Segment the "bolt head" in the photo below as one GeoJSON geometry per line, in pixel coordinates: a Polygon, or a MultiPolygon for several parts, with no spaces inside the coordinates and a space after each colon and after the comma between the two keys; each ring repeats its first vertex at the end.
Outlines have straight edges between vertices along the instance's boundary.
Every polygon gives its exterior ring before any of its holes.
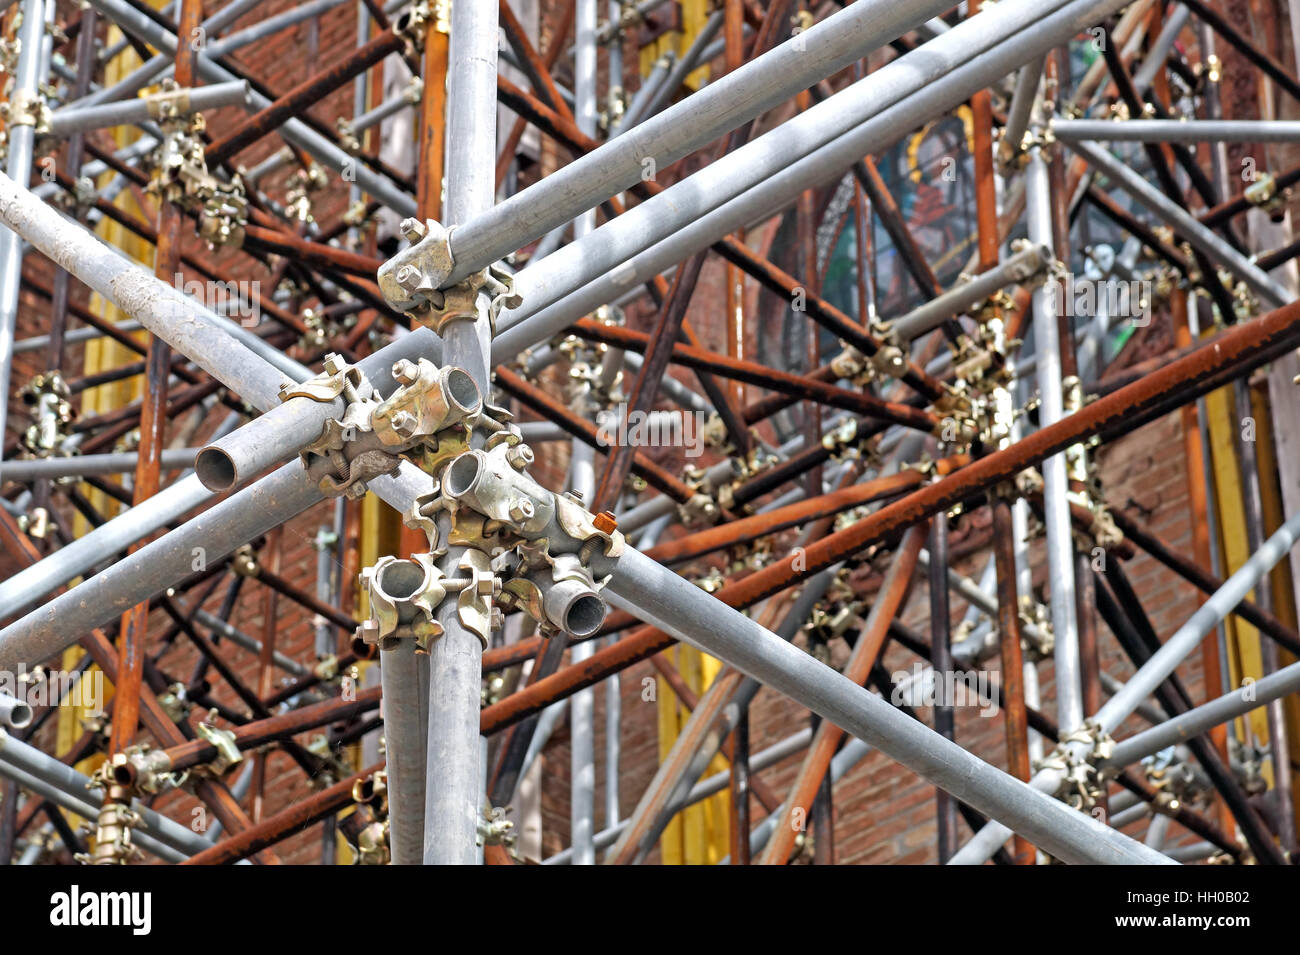
{"type": "Polygon", "coordinates": [[[394,363],[391,370],[394,379],[403,385],[411,385],[417,380],[418,374],[418,368],[415,363],[407,359],[401,359],[394,363]]]}
{"type": "Polygon", "coordinates": [[[403,410],[396,413],[391,420],[391,424],[394,431],[403,436],[408,437],[413,434],[418,424],[418,420],[411,412],[403,410]]]}
{"type": "Polygon", "coordinates": [[[427,226],[421,220],[414,218],[407,218],[402,220],[399,225],[399,229],[405,238],[412,243],[416,243],[425,237],[428,233],[427,226]]]}
{"type": "Polygon", "coordinates": [[[507,461],[511,466],[517,470],[522,470],[534,462],[535,457],[531,448],[526,445],[520,444],[508,450],[506,456],[507,461]]]}
{"type": "Polygon", "coordinates": [[[509,514],[512,520],[519,522],[525,521],[532,518],[535,513],[535,508],[531,501],[524,499],[519,499],[512,503],[509,510],[509,514]]]}
{"type": "Polygon", "coordinates": [[[905,370],[907,362],[901,350],[892,346],[887,346],[882,352],[882,358],[886,366],[892,371],[896,373],[905,370]]]}
{"type": "Polygon", "coordinates": [[[397,270],[394,276],[395,280],[399,286],[408,292],[414,292],[419,286],[421,278],[421,273],[419,269],[410,265],[404,265],[397,270]]]}

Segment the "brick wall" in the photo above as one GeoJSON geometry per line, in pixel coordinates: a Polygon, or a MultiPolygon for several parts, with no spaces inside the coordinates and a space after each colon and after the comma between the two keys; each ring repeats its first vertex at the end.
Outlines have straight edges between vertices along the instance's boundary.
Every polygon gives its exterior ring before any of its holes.
{"type": "MultiPolygon", "coordinates": [[[[834,789],[835,862],[845,864],[931,864],[936,863],[934,786],[875,750],[837,782],[834,789]]],[[[1189,552],[1191,540],[1180,417],[1172,414],[1103,449],[1097,458],[1109,502],[1121,506],[1136,500],[1147,513],[1148,526],[1178,553],[1189,552]]],[[[655,673],[646,662],[626,672],[622,684],[620,803],[622,819],[631,812],[658,764],[656,707],[640,699],[641,680],[655,673]]],[[[1125,567],[1161,639],[1166,638],[1198,608],[1195,591],[1151,559],[1139,555],[1125,567]]],[[[543,791],[544,855],[568,846],[570,755],[567,724],[560,726],[544,752],[543,791]]],[[[808,726],[809,712],[765,687],[750,708],[752,754],[808,726]]],[[[991,764],[1005,769],[1005,724],[1001,713],[983,717],[975,707],[957,708],[956,740],[991,764]]],[[[597,831],[603,828],[605,743],[604,692],[596,692],[595,730],[597,831]]],[[[928,637],[929,598],[926,574],[918,572],[903,621],[928,637]]],[[[1099,620],[1102,670],[1124,680],[1133,670],[1103,622],[1099,620]]],[[[781,799],[787,794],[803,757],[801,752],[757,774],[781,799]]],[[[892,641],[882,658],[887,672],[911,671],[919,658],[892,641]]],[[[979,537],[987,512],[977,512],[954,520],[950,532],[955,545],[965,536],[979,537]]],[[[1203,698],[1199,653],[1193,655],[1176,671],[1196,700],[1203,698]]],[[[1049,717],[1055,712],[1051,661],[1041,663],[1042,709],[1049,717]]],[[[1041,539],[1030,549],[1035,589],[1041,597],[1047,576],[1041,539]]],[[[978,579],[988,551],[983,549],[953,564],[960,572],[978,579]]],[[[954,628],[966,611],[965,603],[953,595],[951,609],[954,628]]],[[[1181,829],[1176,826],[1170,841],[1196,841],[1181,829]]],[[[1127,735],[1143,725],[1135,717],[1116,736],[1127,735]]],[[[767,814],[755,799],[750,808],[755,822],[767,814]]],[[[1140,820],[1125,831],[1140,834],[1147,823],[1140,820]]],[[[921,706],[917,715],[929,725],[931,713],[921,706]]],[[[841,664],[848,653],[837,652],[834,660],[841,664]]],[[[987,664],[996,673],[997,658],[987,664]]]]}

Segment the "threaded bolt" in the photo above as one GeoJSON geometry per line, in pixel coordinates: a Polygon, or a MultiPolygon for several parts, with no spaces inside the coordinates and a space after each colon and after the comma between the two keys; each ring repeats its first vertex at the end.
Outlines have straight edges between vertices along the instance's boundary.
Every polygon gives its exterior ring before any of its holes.
{"type": "Polygon", "coordinates": [[[529,446],[521,444],[509,449],[506,453],[507,462],[515,469],[521,471],[534,462],[535,457],[533,452],[529,446]]]}
{"type": "Polygon", "coordinates": [[[425,237],[428,233],[427,226],[417,218],[409,217],[402,220],[399,226],[399,230],[408,241],[412,243],[416,243],[425,237]]]}
{"type": "Polygon", "coordinates": [[[394,363],[391,369],[392,374],[395,380],[403,385],[411,385],[418,379],[418,368],[416,364],[408,359],[401,359],[394,363]]]}
{"type": "Polygon", "coordinates": [[[403,410],[396,413],[391,420],[391,426],[395,432],[404,437],[410,437],[414,432],[419,422],[411,412],[403,410]]]}
{"type": "Polygon", "coordinates": [[[394,277],[397,284],[407,292],[413,292],[418,288],[421,278],[421,273],[419,269],[410,265],[403,265],[397,271],[394,277]]]}

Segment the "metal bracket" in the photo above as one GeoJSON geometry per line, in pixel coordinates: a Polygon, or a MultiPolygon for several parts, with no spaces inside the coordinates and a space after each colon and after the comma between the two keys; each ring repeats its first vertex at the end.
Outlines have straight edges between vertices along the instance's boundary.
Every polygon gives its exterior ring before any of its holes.
{"type": "Polygon", "coordinates": [[[180,121],[191,112],[190,89],[179,87],[174,80],[170,77],[163,80],[161,84],[161,91],[144,98],[149,115],[164,125],[164,129],[168,129],[168,124],[180,121]]]}
{"type": "Polygon", "coordinates": [[[427,652],[430,640],[442,635],[443,629],[436,619],[436,611],[452,583],[434,563],[434,554],[413,554],[409,560],[388,556],[381,557],[375,564],[362,570],[359,579],[369,598],[370,617],[359,625],[356,632],[359,639],[368,644],[378,645],[381,650],[394,648],[400,639],[414,639],[418,650],[427,652]]]}
{"type": "Polygon", "coordinates": [[[8,101],[0,104],[0,115],[9,127],[32,126],[37,136],[50,133],[49,122],[50,111],[41,92],[22,88],[13,90],[8,101]]]}
{"type": "Polygon", "coordinates": [[[1264,172],[1257,177],[1255,181],[1244,189],[1243,195],[1246,200],[1270,215],[1283,211],[1290,197],[1291,190],[1278,188],[1276,179],[1270,172],[1264,172]]]}
{"type": "Polygon", "coordinates": [[[435,517],[438,511],[444,510],[448,505],[436,484],[431,492],[417,496],[410,507],[403,515],[403,524],[410,528],[424,531],[428,540],[430,552],[436,556],[445,552],[445,548],[439,548],[439,533],[435,517]]]}
{"type": "Polygon", "coordinates": [[[1033,655],[1035,660],[1050,658],[1054,651],[1054,633],[1048,609],[1027,593],[1019,596],[1018,615],[1022,623],[1022,649],[1033,655]]]}
{"type": "Polygon", "coordinates": [[[469,576],[458,597],[461,622],[486,640],[499,611],[494,611],[491,598],[502,594],[504,604],[524,607],[544,628],[591,636],[605,616],[605,606],[597,591],[606,581],[596,582],[590,566],[598,556],[617,560],[626,545],[611,513],[591,514],[575,493],[556,495],[523,473],[528,458],[517,452],[527,446],[500,441],[487,450],[471,449],[448,464],[441,475],[441,487],[458,522],[467,517],[468,521],[450,542],[469,546],[457,568],[469,576]],[[494,563],[508,579],[504,585],[494,572],[494,563]],[[498,554],[495,562],[489,558],[488,547],[498,554]]]}
{"type": "Polygon", "coordinates": [[[515,292],[513,276],[495,265],[492,265],[468,277],[458,284],[442,289],[443,301],[441,306],[432,306],[424,313],[415,314],[417,320],[434,328],[441,336],[449,322],[461,320],[476,320],[478,316],[478,295],[485,291],[489,296],[487,311],[491,330],[495,333],[497,318],[502,308],[515,308],[522,304],[522,298],[515,292]]]}
{"type": "MultiPolygon", "coordinates": [[[[131,835],[133,828],[140,823],[140,816],[130,808],[129,795],[118,785],[106,785],[105,797],[96,818],[95,829],[95,846],[91,854],[78,854],[75,858],[79,863],[93,865],[124,865],[141,858],[143,853],[132,843],[131,835]]],[[[105,778],[97,771],[94,784],[98,784],[105,778]]],[[[106,763],[100,768],[107,770],[110,765],[106,763]]]]}
{"type": "Polygon", "coordinates": [[[450,232],[434,219],[422,221],[408,217],[400,223],[399,229],[411,244],[388,260],[378,270],[377,281],[381,291],[389,305],[399,311],[412,312],[443,304],[443,295],[439,288],[451,273],[454,263],[449,240],[450,232]]]}
{"type": "Polygon", "coordinates": [[[243,753],[239,750],[234,732],[216,727],[213,722],[217,715],[216,710],[211,710],[207,719],[195,725],[195,732],[202,739],[217,748],[217,757],[204,767],[205,772],[214,776],[224,775],[227,770],[243,760],[243,753]]]}
{"type": "Polygon", "coordinates": [[[296,219],[301,223],[310,223],[315,221],[312,212],[311,194],[320,190],[326,186],[327,180],[322,168],[314,162],[307,166],[297,170],[287,179],[284,213],[288,216],[296,219]]]}
{"type": "Polygon", "coordinates": [[[279,395],[282,402],[298,397],[304,397],[316,402],[329,403],[343,394],[351,402],[369,397],[368,384],[359,368],[346,363],[337,354],[331,353],[324,357],[324,372],[301,383],[285,382],[280,385],[279,395]]]}
{"type": "Polygon", "coordinates": [[[59,371],[48,371],[33,376],[20,393],[21,400],[31,411],[34,422],[23,432],[22,443],[25,450],[34,457],[45,458],[57,456],[70,435],[65,428],[76,419],[76,412],[71,402],[71,393],[59,371]]]}
{"type": "Polygon", "coordinates": [[[1062,737],[1057,747],[1043,759],[1037,768],[1055,770],[1062,775],[1055,795],[1076,810],[1087,811],[1097,804],[1104,791],[1101,778],[1095,766],[1096,762],[1108,757],[1113,750],[1114,741],[1089,719],[1078,729],[1062,737]],[[1089,747],[1082,756],[1077,755],[1079,743],[1089,747]]]}
{"type": "Polygon", "coordinates": [[[166,691],[157,697],[159,703],[169,718],[178,723],[187,719],[194,704],[186,698],[186,686],[178,682],[170,685],[166,691]]]}
{"type": "Polygon", "coordinates": [[[1029,150],[1034,142],[1032,133],[1027,129],[1018,142],[1012,142],[1003,135],[999,141],[996,153],[996,159],[1000,172],[1005,178],[1017,172],[1028,164],[1029,150]]]}
{"type": "Polygon", "coordinates": [[[485,807],[477,823],[477,844],[482,845],[499,845],[513,848],[516,840],[516,835],[513,830],[515,825],[505,817],[507,810],[503,807],[485,807]]]}
{"type": "Polygon", "coordinates": [[[111,760],[112,767],[130,766],[134,777],[132,785],[136,792],[151,795],[156,795],[166,790],[179,788],[184,785],[189,775],[188,770],[177,773],[169,772],[170,762],[165,750],[150,750],[147,745],[131,746],[126,752],[114,754],[111,760]]]}
{"type": "Polygon", "coordinates": [[[426,33],[425,24],[445,34],[450,33],[450,0],[418,0],[394,21],[393,28],[394,32],[404,39],[408,55],[423,51],[426,33]]]}
{"type": "Polygon", "coordinates": [[[231,569],[236,575],[248,578],[256,578],[260,573],[260,566],[257,554],[252,545],[246,544],[239,547],[233,554],[231,558],[231,569]]]}
{"type": "Polygon", "coordinates": [[[449,321],[477,318],[477,296],[484,288],[491,296],[489,314],[494,327],[496,316],[502,307],[516,308],[523,301],[514,290],[513,277],[495,266],[490,266],[449,287],[444,286],[455,265],[450,240],[452,231],[432,219],[423,221],[409,217],[400,223],[399,229],[412,244],[381,265],[377,276],[379,287],[387,302],[394,309],[410,313],[416,320],[441,332],[449,321]]]}
{"type": "Polygon", "coordinates": [[[305,383],[282,386],[281,400],[299,396],[326,403],[342,396],[348,402],[341,415],[326,421],[319,438],[301,450],[302,461],[324,494],[355,499],[363,495],[373,477],[393,473],[400,464],[400,455],[416,452],[427,458],[430,445],[438,449],[448,432],[464,433],[464,424],[482,416],[482,401],[477,385],[465,371],[449,366],[437,366],[423,357],[416,362],[402,359],[391,370],[400,387],[387,399],[381,399],[360,370],[343,362],[337,355],[329,355],[325,363],[325,372],[305,383]]]}
{"type": "Polygon", "coordinates": [[[148,190],[159,198],[178,204],[199,214],[199,235],[213,246],[242,246],[247,215],[247,204],[242,181],[237,174],[227,183],[220,180],[207,168],[203,142],[199,135],[203,128],[203,114],[194,114],[186,124],[178,122],[176,128],[168,130],[154,154],[154,172],[148,190]]]}
{"type": "Polygon", "coordinates": [[[500,612],[493,604],[493,598],[501,592],[501,583],[491,568],[491,560],[485,552],[472,548],[464,550],[456,569],[468,574],[468,583],[459,593],[457,599],[457,614],[462,625],[479,636],[484,649],[489,645],[491,630],[500,626],[500,612]]]}

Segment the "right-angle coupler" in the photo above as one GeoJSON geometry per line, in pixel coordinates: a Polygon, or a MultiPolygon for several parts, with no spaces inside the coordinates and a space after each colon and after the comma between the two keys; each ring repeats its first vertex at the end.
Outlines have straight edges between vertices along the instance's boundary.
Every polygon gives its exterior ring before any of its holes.
{"type": "Polygon", "coordinates": [[[597,581],[591,566],[595,557],[617,558],[624,545],[611,514],[591,515],[574,495],[556,495],[523,472],[532,456],[523,452],[526,446],[500,444],[487,450],[472,449],[452,459],[441,474],[441,490],[455,507],[465,507],[484,517],[484,532],[492,534],[503,548],[513,550],[518,559],[502,588],[501,602],[517,605],[536,619],[544,633],[563,631],[579,638],[594,635],[602,624],[608,609],[599,592],[605,580],[597,581]]]}
{"type": "Polygon", "coordinates": [[[358,638],[368,644],[376,644],[382,650],[393,649],[401,638],[414,638],[419,649],[427,650],[429,640],[441,636],[442,628],[436,619],[436,609],[446,594],[443,575],[429,554],[415,554],[411,560],[386,555],[361,572],[361,582],[368,594],[371,616],[356,629],[358,638]]]}
{"type": "Polygon", "coordinates": [[[467,371],[453,366],[439,366],[422,357],[416,363],[403,358],[392,366],[393,377],[401,386],[388,399],[381,401],[372,413],[371,424],[382,443],[391,447],[409,447],[413,442],[431,437],[438,432],[479,415],[483,407],[483,400],[478,386],[467,371]]]}

